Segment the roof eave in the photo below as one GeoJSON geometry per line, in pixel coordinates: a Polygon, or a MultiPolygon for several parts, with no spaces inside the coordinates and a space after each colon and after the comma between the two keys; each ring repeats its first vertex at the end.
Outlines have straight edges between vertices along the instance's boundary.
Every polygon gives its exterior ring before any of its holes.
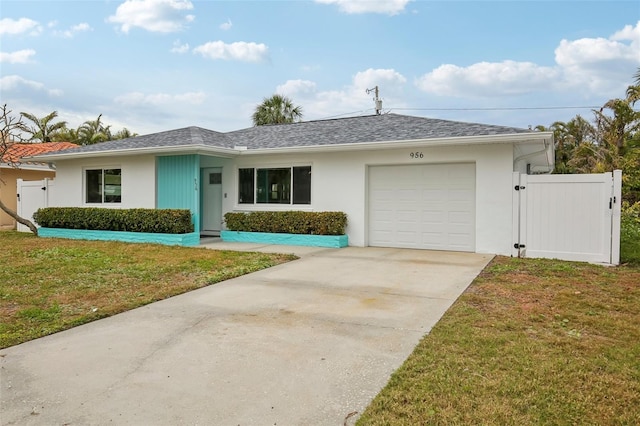
{"type": "Polygon", "coordinates": [[[2,162],[4,163],[0,163],[0,168],[9,169],[23,170],[40,171],[56,171],[48,164],[40,164],[20,163],[22,162],[16,163],[11,164],[2,162]]]}
{"type": "Polygon", "coordinates": [[[125,156],[151,154],[157,155],[181,153],[189,154],[198,153],[215,154],[221,157],[232,157],[238,154],[238,150],[220,147],[216,147],[201,144],[197,145],[184,145],[161,147],[154,147],[136,148],[112,150],[83,152],[75,153],[66,153],[62,152],[48,155],[41,156],[25,157],[31,160],[47,162],[75,159],[102,157],[125,156]]]}
{"type": "Polygon", "coordinates": [[[250,155],[284,153],[311,152],[344,151],[355,151],[373,149],[390,149],[420,147],[453,146],[458,146],[482,144],[498,144],[540,142],[553,139],[553,132],[532,132],[530,133],[520,133],[497,135],[488,135],[419,139],[389,141],[367,142],[311,146],[309,145],[292,147],[270,148],[249,149],[241,151],[239,154],[244,155],[250,155]]]}

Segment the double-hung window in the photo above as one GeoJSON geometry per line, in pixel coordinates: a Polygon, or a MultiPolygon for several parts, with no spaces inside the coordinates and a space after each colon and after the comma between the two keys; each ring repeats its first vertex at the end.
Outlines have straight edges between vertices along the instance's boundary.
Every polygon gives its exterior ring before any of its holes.
{"type": "Polygon", "coordinates": [[[303,205],[311,203],[311,166],[295,166],[291,167],[267,168],[239,168],[238,204],[284,204],[303,205]]]}
{"type": "Polygon", "coordinates": [[[112,169],[89,169],[85,170],[85,186],[86,190],[85,197],[85,202],[91,204],[114,203],[121,203],[121,169],[110,168],[112,169]]]}

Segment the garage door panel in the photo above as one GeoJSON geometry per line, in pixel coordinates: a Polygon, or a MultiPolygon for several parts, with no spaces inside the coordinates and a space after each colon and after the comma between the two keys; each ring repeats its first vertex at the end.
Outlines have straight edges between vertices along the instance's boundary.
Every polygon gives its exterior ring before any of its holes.
{"type": "Polygon", "coordinates": [[[448,217],[448,224],[451,225],[463,224],[466,226],[470,226],[468,225],[473,219],[469,212],[449,212],[448,217]]]}
{"type": "Polygon", "coordinates": [[[439,224],[443,222],[445,218],[446,214],[444,211],[423,211],[422,214],[421,220],[423,224],[439,224]]]}
{"type": "Polygon", "coordinates": [[[369,218],[369,244],[374,246],[407,247],[444,250],[475,251],[475,164],[439,164],[435,165],[378,166],[369,168],[369,189],[370,193],[369,218]]]}

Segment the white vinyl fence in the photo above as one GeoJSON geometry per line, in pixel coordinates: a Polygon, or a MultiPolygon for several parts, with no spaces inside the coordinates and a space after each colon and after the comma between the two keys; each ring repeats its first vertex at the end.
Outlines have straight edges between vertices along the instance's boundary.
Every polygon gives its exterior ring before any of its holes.
{"type": "MultiPolygon", "coordinates": [[[[19,178],[17,181],[17,194],[18,198],[17,207],[17,211],[18,215],[33,222],[33,215],[39,208],[48,207],[49,203],[49,195],[50,189],[54,184],[53,180],[47,179],[36,181],[25,181],[19,178]]],[[[17,230],[21,232],[30,232],[29,228],[19,223],[17,223],[17,230]]]]}
{"type": "Polygon", "coordinates": [[[512,254],[523,257],[555,258],[565,260],[612,264],[619,264],[620,246],[621,171],[617,170],[612,173],[572,175],[530,175],[514,173],[514,234],[518,237],[512,254]]]}

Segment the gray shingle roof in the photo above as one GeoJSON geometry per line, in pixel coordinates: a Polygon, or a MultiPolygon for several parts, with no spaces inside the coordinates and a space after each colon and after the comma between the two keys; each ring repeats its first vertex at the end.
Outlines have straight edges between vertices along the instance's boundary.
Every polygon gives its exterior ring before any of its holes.
{"type": "Polygon", "coordinates": [[[209,130],[193,126],[183,128],[118,140],[114,140],[96,144],[83,146],[77,148],[66,150],[65,154],[96,152],[125,150],[160,147],[184,146],[185,147],[202,145],[206,145],[214,147],[233,148],[233,145],[224,133],[209,130]]]}
{"type": "Polygon", "coordinates": [[[245,146],[249,149],[293,147],[300,146],[314,146],[371,142],[388,142],[406,140],[447,138],[452,137],[478,136],[523,133],[528,133],[529,130],[510,127],[497,126],[391,114],[358,117],[304,122],[282,125],[260,126],[226,133],[234,141],[234,145],[245,146]]]}
{"type": "Polygon", "coordinates": [[[65,154],[175,147],[189,147],[204,146],[232,149],[237,146],[245,146],[248,150],[260,149],[351,144],[371,142],[389,142],[407,140],[448,138],[529,133],[528,129],[418,117],[391,114],[357,117],[303,122],[288,124],[260,126],[224,133],[209,130],[198,127],[189,127],[80,147],[67,150],[65,154]]]}

